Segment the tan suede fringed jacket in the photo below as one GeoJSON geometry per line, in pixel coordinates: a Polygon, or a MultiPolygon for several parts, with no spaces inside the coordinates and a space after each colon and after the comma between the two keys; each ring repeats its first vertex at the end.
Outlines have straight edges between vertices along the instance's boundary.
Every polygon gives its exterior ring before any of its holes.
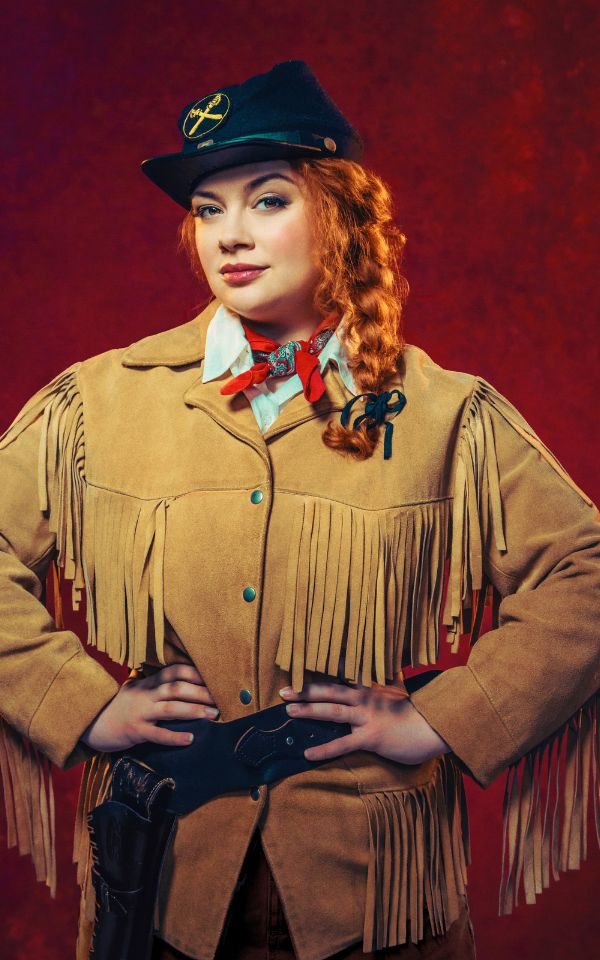
{"type": "Polygon", "coordinates": [[[85,813],[102,799],[107,786],[107,761],[77,740],[117,691],[117,683],[41,600],[47,573],[71,579],[73,608],[86,598],[88,641],[120,663],[151,670],[173,661],[195,663],[227,722],[281,702],[277,691],[291,679],[296,691],[317,672],[369,685],[391,683],[404,666],[437,662],[442,623],[454,650],[462,633],[472,634],[469,664],[450,669],[414,694],[411,701],[453,750],[419,765],[404,765],[361,750],[261,789],[258,801],[244,791],[218,797],[181,819],[162,876],[155,927],[166,941],[198,960],[212,960],[250,836],[259,824],[299,960],[320,960],[362,938],[365,951],[422,938],[425,906],[438,934],[456,918],[470,857],[463,773],[485,787],[507,770],[500,912],[509,913],[522,884],[528,904],[560,870],[577,867],[585,856],[588,792],[598,775],[600,525],[597,511],[513,406],[480,377],[441,369],[418,347],[408,346],[394,382],[408,402],[394,422],[392,458],[384,462],[382,441],[372,458],[360,463],[331,451],[320,440],[325,424],[351,398],[333,361],[325,369],[326,394],[313,406],[300,394],[292,398],[263,437],[245,395],[221,396],[222,379],[201,383],[205,332],[218,301],[212,301],[197,319],[74,364],[33,395],[0,440],[0,756],[10,843],[31,854],[39,878],[56,890],[51,764],[64,768],[85,760],[74,846],[83,896],[77,957],[86,960],[94,908],[85,813]],[[478,637],[487,594],[494,595],[495,626],[478,637]],[[252,602],[243,598],[248,585],[257,592],[252,602]],[[240,691],[251,691],[251,703],[241,703],[240,691]],[[560,754],[559,775],[549,770],[560,754]]]}

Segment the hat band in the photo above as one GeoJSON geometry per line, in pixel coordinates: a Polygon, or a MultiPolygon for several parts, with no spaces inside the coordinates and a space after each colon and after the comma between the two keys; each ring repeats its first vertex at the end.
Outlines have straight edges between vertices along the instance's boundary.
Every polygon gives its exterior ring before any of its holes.
{"type": "MultiPolygon", "coordinates": [[[[283,145],[300,146],[308,150],[313,150],[318,153],[322,153],[323,147],[304,143],[307,132],[297,131],[280,131],[272,133],[256,133],[226,140],[220,140],[208,139],[202,142],[191,143],[185,145],[185,153],[195,153],[205,147],[216,146],[220,149],[232,145],[247,143],[259,143],[265,140],[272,142],[276,141],[283,145]]],[[[323,141],[331,140],[333,142],[332,138],[317,134],[312,133],[307,135],[323,141]]],[[[328,149],[327,144],[324,149],[328,149]]]]}

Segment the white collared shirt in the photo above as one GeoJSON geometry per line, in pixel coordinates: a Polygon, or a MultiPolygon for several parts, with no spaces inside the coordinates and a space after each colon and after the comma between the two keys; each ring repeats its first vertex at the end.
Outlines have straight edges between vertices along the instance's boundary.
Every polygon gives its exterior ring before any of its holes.
{"type": "MultiPolygon", "coordinates": [[[[213,316],[207,329],[202,383],[222,376],[228,369],[234,377],[250,369],[254,362],[251,349],[239,318],[221,304],[213,316]]],[[[263,435],[275,421],[285,403],[303,389],[299,374],[284,377],[270,377],[262,383],[250,386],[244,390],[253,410],[260,429],[263,435]]],[[[321,373],[331,359],[335,360],[344,384],[353,395],[358,392],[347,364],[346,352],[338,336],[336,330],[318,355],[321,373]]]]}

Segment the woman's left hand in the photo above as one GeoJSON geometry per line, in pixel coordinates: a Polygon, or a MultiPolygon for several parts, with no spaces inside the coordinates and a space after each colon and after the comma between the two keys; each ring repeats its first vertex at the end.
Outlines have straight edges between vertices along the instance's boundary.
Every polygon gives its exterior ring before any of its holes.
{"type": "Polygon", "coordinates": [[[418,764],[434,756],[449,752],[450,748],[412,704],[405,687],[400,681],[391,685],[351,686],[335,681],[327,682],[310,682],[298,693],[280,691],[281,696],[288,704],[288,715],[350,724],[352,730],[350,734],[304,751],[305,758],[312,761],[328,760],[358,750],[372,751],[387,759],[406,764],[418,764]]]}

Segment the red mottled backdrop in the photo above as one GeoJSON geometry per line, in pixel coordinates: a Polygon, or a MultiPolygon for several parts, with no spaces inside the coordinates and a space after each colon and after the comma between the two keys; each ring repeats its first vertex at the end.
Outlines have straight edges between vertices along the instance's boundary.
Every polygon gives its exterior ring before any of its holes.
{"type": "MultiPolygon", "coordinates": [[[[406,313],[407,335],[446,367],[482,374],[515,403],[575,478],[597,501],[600,487],[596,449],[598,363],[598,190],[591,163],[598,147],[597,98],[598,5],[592,0],[526,0],[511,2],[374,0],[174,2],[166,0],[3,4],[1,31],[5,41],[2,116],[4,209],[2,365],[2,430],[32,393],[70,363],[188,320],[205,298],[175,247],[180,210],[138,171],[142,158],[180,148],[176,121],[183,104],[291,58],[304,58],[363,135],[366,145],[364,163],[384,177],[395,194],[396,219],[409,238],[404,268],[412,288],[406,313]]],[[[511,917],[497,917],[502,778],[485,792],[468,781],[473,847],[469,889],[480,960],[597,958],[599,857],[590,819],[590,858],[580,871],[565,874],[532,906],[520,906],[511,917]]],[[[0,955],[14,960],[68,960],[73,956],[78,895],[69,853],[79,771],[56,771],[58,798],[59,891],[55,901],[35,879],[29,861],[12,850],[0,854],[0,955]]],[[[85,638],[85,621],[71,614],[67,622],[85,638]]]]}

